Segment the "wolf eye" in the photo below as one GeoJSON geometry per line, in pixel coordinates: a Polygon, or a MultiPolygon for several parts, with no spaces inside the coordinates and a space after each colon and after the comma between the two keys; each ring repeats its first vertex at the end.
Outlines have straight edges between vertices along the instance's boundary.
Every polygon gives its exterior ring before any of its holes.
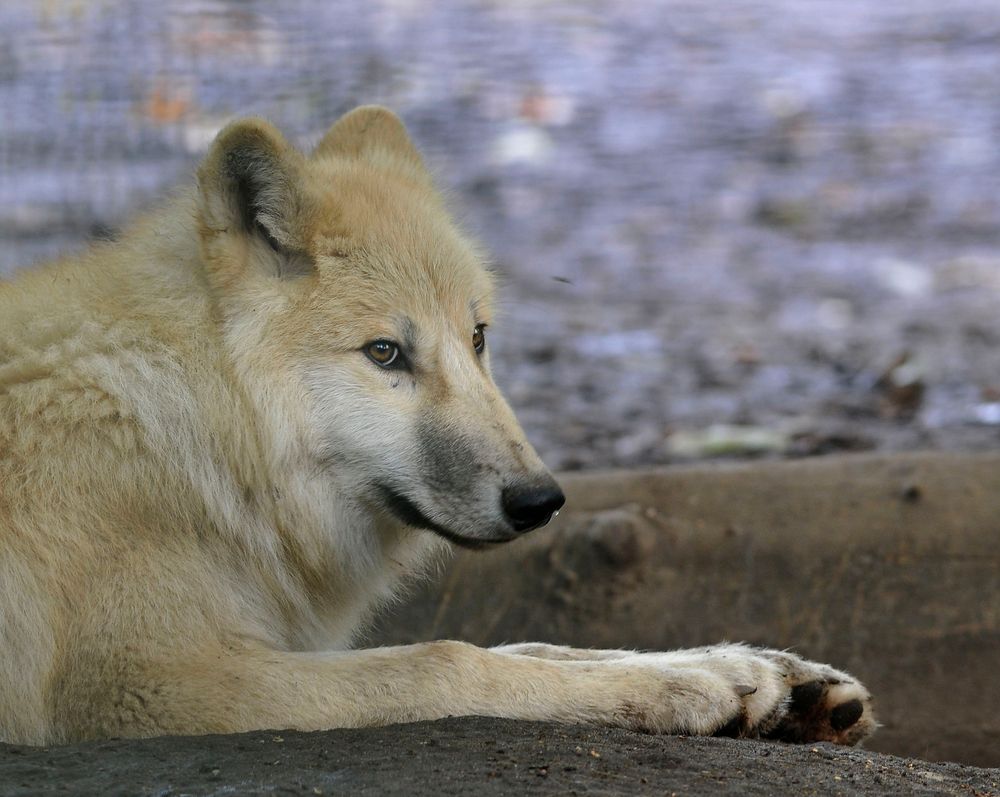
{"type": "Polygon", "coordinates": [[[366,345],[364,349],[366,355],[376,364],[385,368],[391,368],[396,367],[402,363],[399,348],[396,343],[386,340],[376,340],[366,345]]]}
{"type": "Polygon", "coordinates": [[[478,324],[474,329],[473,338],[472,340],[474,348],[477,354],[481,354],[485,348],[485,339],[484,330],[486,326],[485,324],[478,324]]]}

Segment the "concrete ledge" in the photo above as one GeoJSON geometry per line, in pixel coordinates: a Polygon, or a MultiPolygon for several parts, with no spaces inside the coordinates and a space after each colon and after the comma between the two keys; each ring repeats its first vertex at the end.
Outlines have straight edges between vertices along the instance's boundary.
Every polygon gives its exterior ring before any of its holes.
{"type": "Polygon", "coordinates": [[[566,475],[567,509],[550,528],[487,554],[460,553],[443,575],[380,625],[376,642],[404,642],[452,636],[483,644],[532,639],[584,646],[666,648],[706,644],[727,639],[788,648],[852,671],[872,689],[883,726],[869,748],[928,759],[1000,766],[1000,694],[996,674],[1000,661],[1000,455],[934,454],[851,456],[789,462],[566,475]]]}

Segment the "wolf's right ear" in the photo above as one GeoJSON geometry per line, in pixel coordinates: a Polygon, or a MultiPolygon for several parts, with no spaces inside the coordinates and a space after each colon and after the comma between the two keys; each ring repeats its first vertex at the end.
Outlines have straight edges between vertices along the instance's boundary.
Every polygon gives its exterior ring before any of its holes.
{"type": "Polygon", "coordinates": [[[265,120],[252,118],[233,122],[219,133],[198,171],[201,217],[206,244],[213,240],[230,244],[228,261],[229,271],[250,260],[282,277],[306,271],[303,241],[299,232],[301,224],[301,201],[297,188],[303,157],[289,145],[277,129],[265,120]],[[243,255],[232,252],[232,244],[247,244],[237,248],[243,255]]]}

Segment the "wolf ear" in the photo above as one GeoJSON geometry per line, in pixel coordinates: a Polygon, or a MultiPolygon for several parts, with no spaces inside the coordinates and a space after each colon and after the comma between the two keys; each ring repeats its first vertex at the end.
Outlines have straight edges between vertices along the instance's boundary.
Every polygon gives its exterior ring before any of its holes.
{"type": "Polygon", "coordinates": [[[198,171],[202,218],[208,234],[230,240],[242,239],[248,245],[242,260],[263,263],[265,268],[282,276],[293,276],[312,269],[298,231],[302,204],[297,189],[297,178],[303,157],[291,147],[276,128],[265,120],[252,118],[233,122],[219,133],[198,171]]]}
{"type": "Polygon", "coordinates": [[[384,106],[368,105],[359,107],[343,115],[326,133],[314,150],[313,157],[331,155],[375,161],[388,159],[392,162],[405,167],[416,175],[427,176],[421,156],[411,140],[403,123],[398,116],[384,106]]]}

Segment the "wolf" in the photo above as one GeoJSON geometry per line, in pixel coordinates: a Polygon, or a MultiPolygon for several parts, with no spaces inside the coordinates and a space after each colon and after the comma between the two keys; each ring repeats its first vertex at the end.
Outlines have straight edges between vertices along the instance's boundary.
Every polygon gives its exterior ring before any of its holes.
{"type": "Polygon", "coordinates": [[[453,640],[352,650],[359,629],[410,580],[425,573],[455,546],[485,550],[543,526],[565,501],[491,379],[486,330],[492,322],[494,286],[482,251],[457,227],[400,119],[387,109],[367,105],[342,116],[308,154],[296,149],[264,119],[243,119],[223,128],[198,169],[195,184],[134,224],[120,239],[0,282],[0,740],[46,745],[98,738],[368,726],[468,715],[600,724],[657,733],[716,734],[855,744],[876,728],[868,691],[848,674],[785,652],[731,644],[668,653],[584,650],[530,643],[484,648],[453,640]]]}

